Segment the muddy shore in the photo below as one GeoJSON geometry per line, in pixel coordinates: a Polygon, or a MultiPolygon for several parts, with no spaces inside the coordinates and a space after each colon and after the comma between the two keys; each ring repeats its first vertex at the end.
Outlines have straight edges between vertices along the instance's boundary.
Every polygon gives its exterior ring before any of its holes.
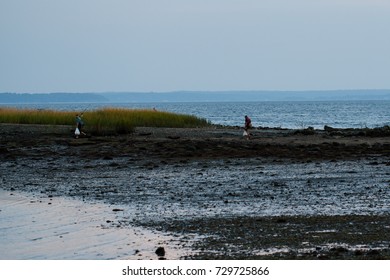
{"type": "Polygon", "coordinates": [[[29,192],[42,197],[71,197],[86,201],[99,201],[112,206],[122,214],[108,225],[113,228],[137,226],[167,233],[184,242],[192,243],[193,252],[181,258],[191,259],[390,259],[390,138],[387,132],[360,130],[310,130],[252,129],[252,140],[243,139],[241,128],[221,127],[190,129],[158,128],[138,128],[130,135],[90,136],[74,139],[71,126],[41,126],[0,124],[0,163],[1,189],[13,192],[29,192]],[[193,242],[193,236],[203,237],[193,242]]]}

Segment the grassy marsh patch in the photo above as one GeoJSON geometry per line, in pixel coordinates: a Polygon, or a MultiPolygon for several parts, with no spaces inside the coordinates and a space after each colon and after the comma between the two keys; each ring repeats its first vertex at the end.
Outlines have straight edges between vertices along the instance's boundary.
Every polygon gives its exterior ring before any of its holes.
{"type": "MultiPolygon", "coordinates": [[[[172,113],[170,112],[140,109],[104,108],[85,112],[84,111],[83,116],[88,132],[95,134],[118,133],[122,134],[132,132],[135,127],[169,127],[178,128],[205,127],[211,125],[207,120],[191,115],[172,113]]],[[[33,124],[60,125],[75,125],[75,117],[78,112],[70,111],[40,110],[7,108],[0,108],[0,123],[33,124]]]]}

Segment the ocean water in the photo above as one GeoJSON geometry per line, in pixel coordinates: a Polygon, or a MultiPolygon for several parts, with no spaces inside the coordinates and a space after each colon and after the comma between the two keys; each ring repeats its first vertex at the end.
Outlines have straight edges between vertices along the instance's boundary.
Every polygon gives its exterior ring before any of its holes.
{"type": "Polygon", "coordinates": [[[390,125],[390,101],[277,101],[273,102],[269,101],[265,102],[173,102],[151,103],[76,103],[37,104],[7,104],[7,106],[22,108],[45,109],[80,111],[109,107],[149,109],[155,108],[164,111],[194,115],[198,117],[206,119],[214,124],[239,126],[243,126],[244,122],[244,116],[247,115],[252,119],[252,124],[256,127],[271,127],[297,129],[312,127],[319,129],[323,129],[325,125],[340,128],[362,128],[366,127],[370,128],[379,127],[386,125],[390,125]]]}

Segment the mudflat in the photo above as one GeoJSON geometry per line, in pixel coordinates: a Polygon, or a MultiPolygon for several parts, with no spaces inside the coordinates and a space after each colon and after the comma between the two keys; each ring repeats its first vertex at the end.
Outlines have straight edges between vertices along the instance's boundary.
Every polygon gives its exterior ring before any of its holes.
{"type": "MultiPolygon", "coordinates": [[[[139,227],[165,233],[192,250],[179,257],[185,259],[390,259],[390,137],[387,128],[371,130],[360,129],[293,130],[254,128],[250,140],[243,138],[243,129],[236,127],[181,128],[136,128],[133,134],[102,136],[89,135],[75,140],[71,126],[22,125],[0,124],[0,172],[3,189],[12,192],[30,192],[41,198],[70,197],[86,202],[103,202],[122,214],[105,225],[113,229],[139,227]]],[[[129,245],[128,251],[135,250],[129,245]]]]}

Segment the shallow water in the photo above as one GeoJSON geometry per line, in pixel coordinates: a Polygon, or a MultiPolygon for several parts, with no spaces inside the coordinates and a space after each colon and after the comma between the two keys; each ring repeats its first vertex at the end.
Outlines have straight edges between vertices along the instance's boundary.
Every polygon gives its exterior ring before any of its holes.
{"type": "Polygon", "coordinates": [[[141,228],[132,226],[121,227],[117,226],[123,215],[122,211],[114,212],[112,207],[101,203],[88,203],[73,199],[61,198],[43,198],[35,195],[17,192],[11,192],[0,190],[0,259],[142,259],[157,259],[155,251],[158,246],[164,246],[167,253],[165,258],[172,259],[178,259],[190,252],[181,247],[178,240],[174,240],[166,235],[141,228]]]}

